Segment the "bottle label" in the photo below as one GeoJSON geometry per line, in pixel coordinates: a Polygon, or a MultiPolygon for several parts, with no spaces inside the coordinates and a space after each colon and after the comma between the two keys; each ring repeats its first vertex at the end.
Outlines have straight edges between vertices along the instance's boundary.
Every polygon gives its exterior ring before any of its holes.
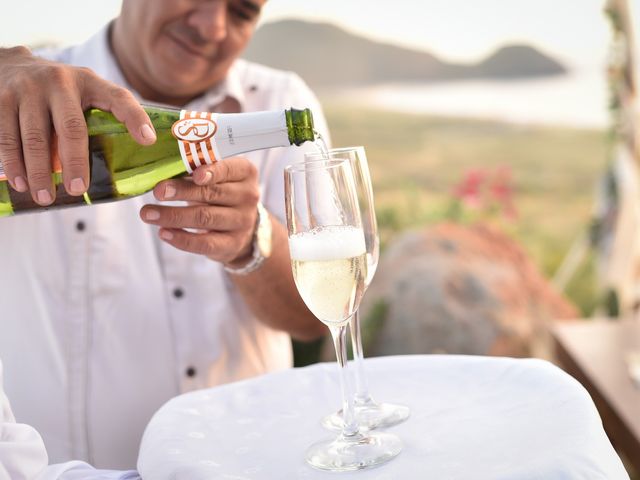
{"type": "Polygon", "coordinates": [[[173,135],[177,140],[182,159],[188,173],[192,173],[197,167],[207,164],[212,164],[221,158],[216,144],[215,136],[218,131],[218,126],[216,121],[217,115],[211,113],[182,110],[180,114],[180,119],[174,123],[171,130],[173,135]]]}

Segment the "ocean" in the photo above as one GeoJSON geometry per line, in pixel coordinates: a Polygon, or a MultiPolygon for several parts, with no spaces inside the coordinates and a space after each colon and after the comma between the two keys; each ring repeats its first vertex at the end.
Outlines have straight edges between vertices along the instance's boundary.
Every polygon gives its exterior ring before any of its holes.
{"type": "Polygon", "coordinates": [[[492,119],[514,123],[542,125],[553,125],[603,129],[609,125],[608,94],[607,80],[604,71],[586,71],[576,71],[560,76],[532,79],[510,80],[476,80],[418,84],[387,84],[356,89],[352,88],[321,95],[322,100],[357,106],[369,106],[403,112],[431,114],[458,117],[492,119]]]}

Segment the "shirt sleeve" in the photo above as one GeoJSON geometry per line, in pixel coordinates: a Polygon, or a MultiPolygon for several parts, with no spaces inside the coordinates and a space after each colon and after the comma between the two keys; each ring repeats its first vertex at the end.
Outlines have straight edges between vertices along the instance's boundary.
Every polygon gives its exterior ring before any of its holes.
{"type": "Polygon", "coordinates": [[[2,364],[0,362],[0,480],[25,480],[32,479],[45,468],[48,462],[48,456],[42,438],[34,428],[24,424],[16,423],[8,399],[5,394],[3,388],[2,364]]]}
{"type": "Polygon", "coordinates": [[[83,462],[76,461],[53,465],[46,468],[37,478],[37,480],[141,480],[141,476],[135,471],[98,470],[83,462]]]}
{"type": "Polygon", "coordinates": [[[48,466],[48,457],[44,443],[38,432],[31,426],[16,422],[10,406],[9,401],[3,390],[3,377],[2,364],[0,361],[0,480],[140,480],[138,473],[133,471],[98,470],[83,462],[76,461],[48,466]]]}

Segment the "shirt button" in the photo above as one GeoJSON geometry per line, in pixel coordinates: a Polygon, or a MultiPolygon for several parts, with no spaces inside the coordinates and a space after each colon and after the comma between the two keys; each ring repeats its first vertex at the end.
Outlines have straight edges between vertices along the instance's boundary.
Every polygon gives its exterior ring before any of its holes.
{"type": "Polygon", "coordinates": [[[182,288],[178,287],[173,290],[173,294],[175,298],[181,298],[184,296],[184,292],[182,288]]]}
{"type": "Polygon", "coordinates": [[[82,221],[78,221],[76,224],[76,229],[78,232],[82,232],[85,230],[86,226],[84,222],[82,221]]]}
{"type": "Polygon", "coordinates": [[[197,372],[195,368],[196,367],[191,366],[186,369],[186,375],[191,378],[195,376],[197,372]]]}

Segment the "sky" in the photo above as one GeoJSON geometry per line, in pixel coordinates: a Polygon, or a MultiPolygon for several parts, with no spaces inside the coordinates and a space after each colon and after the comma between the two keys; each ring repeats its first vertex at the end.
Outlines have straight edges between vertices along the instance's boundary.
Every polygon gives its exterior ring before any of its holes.
{"type": "MultiPolygon", "coordinates": [[[[264,9],[262,23],[284,18],[297,18],[334,23],[352,32],[377,40],[429,51],[445,59],[455,61],[476,61],[502,45],[515,42],[531,44],[553,55],[573,67],[602,67],[607,54],[610,31],[603,14],[604,0],[396,0],[391,1],[371,0],[269,0],[264,9]]],[[[122,0],[25,0],[11,3],[11,7],[3,9],[0,19],[0,46],[49,42],[65,45],[81,42],[118,13],[122,0]]]]}

